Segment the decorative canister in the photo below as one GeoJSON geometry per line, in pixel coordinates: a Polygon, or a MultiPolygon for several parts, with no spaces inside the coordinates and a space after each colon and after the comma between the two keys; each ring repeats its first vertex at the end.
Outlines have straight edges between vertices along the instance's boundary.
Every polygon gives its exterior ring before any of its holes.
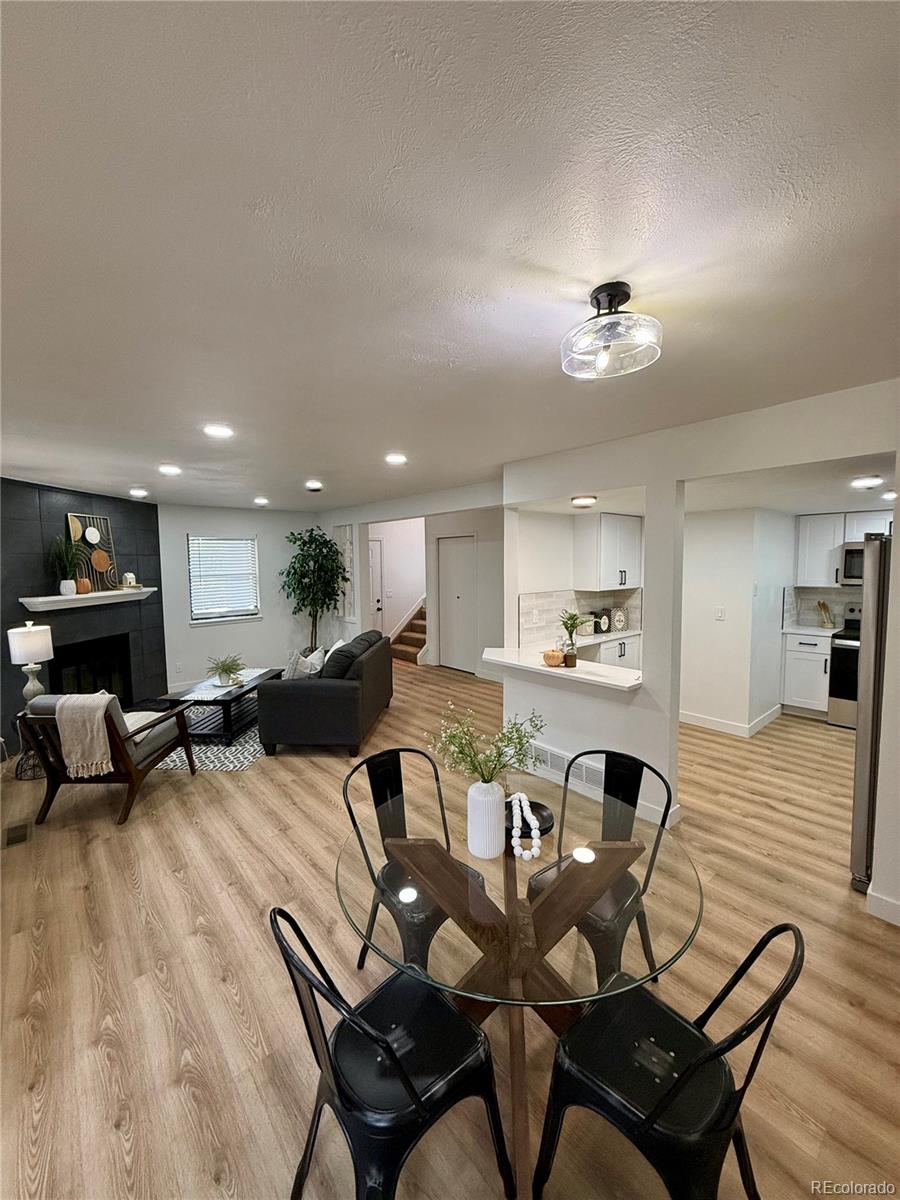
{"type": "Polygon", "coordinates": [[[59,594],[63,596],[72,596],[76,594],[76,582],[72,579],[62,579],[59,584],[59,594]]]}
{"type": "Polygon", "coordinates": [[[488,859],[498,857],[504,850],[505,820],[505,797],[502,785],[496,781],[488,783],[478,781],[469,786],[467,801],[467,842],[470,853],[476,857],[488,859]]]}

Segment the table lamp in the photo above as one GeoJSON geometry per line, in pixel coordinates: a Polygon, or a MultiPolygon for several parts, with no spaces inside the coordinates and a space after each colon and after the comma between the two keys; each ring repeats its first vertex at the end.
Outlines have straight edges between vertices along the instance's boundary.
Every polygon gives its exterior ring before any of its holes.
{"type": "Polygon", "coordinates": [[[22,691],[26,704],[46,690],[36,677],[40,671],[42,662],[53,659],[53,647],[50,625],[36,625],[31,621],[27,621],[25,626],[13,628],[7,631],[11,662],[16,665],[20,665],[28,680],[22,691]]]}

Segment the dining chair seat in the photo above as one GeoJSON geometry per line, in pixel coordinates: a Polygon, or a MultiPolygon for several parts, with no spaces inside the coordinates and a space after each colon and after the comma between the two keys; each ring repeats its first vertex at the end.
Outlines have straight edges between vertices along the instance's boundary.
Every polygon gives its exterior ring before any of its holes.
{"type": "MultiPolygon", "coordinates": [[[[424,922],[443,912],[436,901],[413,879],[397,860],[389,860],[378,872],[376,885],[381,894],[382,903],[394,913],[396,905],[401,911],[407,922],[424,922]],[[417,893],[414,899],[401,898],[400,894],[411,888],[417,893]]],[[[483,889],[484,885],[483,876],[471,866],[454,859],[474,884],[483,889]]]]}
{"type": "MultiPolygon", "coordinates": [[[[416,1092],[426,1105],[438,1103],[460,1074],[488,1060],[485,1036],[445,996],[430,985],[397,971],[362,1001],[353,1011],[391,1042],[416,1092]]],[[[394,1120],[405,1116],[411,1121],[420,1119],[398,1075],[389,1070],[379,1049],[369,1038],[344,1022],[335,1027],[332,1040],[333,1057],[342,1083],[363,1108],[391,1113],[394,1120]]]]}

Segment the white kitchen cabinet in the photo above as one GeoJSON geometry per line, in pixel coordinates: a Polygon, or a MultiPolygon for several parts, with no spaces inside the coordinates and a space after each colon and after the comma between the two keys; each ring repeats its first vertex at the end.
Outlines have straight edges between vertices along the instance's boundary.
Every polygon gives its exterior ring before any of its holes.
{"type": "Polygon", "coordinates": [[[642,532],[643,520],[640,516],[617,514],[601,514],[575,517],[573,545],[573,587],[578,590],[602,591],[640,587],[642,578],[642,532]]]}
{"type": "Polygon", "coordinates": [[[794,650],[784,650],[784,676],[783,703],[792,706],[822,711],[826,711],[828,707],[829,669],[830,656],[818,653],[794,650]]]}
{"type": "Polygon", "coordinates": [[[641,638],[638,634],[633,636],[601,643],[599,661],[605,665],[616,666],[636,670],[640,669],[641,657],[641,638]]]}
{"type": "Polygon", "coordinates": [[[845,517],[845,541],[863,541],[866,533],[889,534],[893,514],[892,510],[854,513],[847,513],[845,517]]]}
{"type": "Polygon", "coordinates": [[[844,534],[845,522],[844,513],[801,516],[797,518],[797,561],[796,582],[797,586],[836,586],[839,580],[840,549],[845,539],[844,534]]]}

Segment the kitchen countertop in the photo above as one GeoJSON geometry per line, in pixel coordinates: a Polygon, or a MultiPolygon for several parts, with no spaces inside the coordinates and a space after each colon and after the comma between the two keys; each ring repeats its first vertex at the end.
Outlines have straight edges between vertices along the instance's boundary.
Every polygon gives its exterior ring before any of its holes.
{"type": "MultiPolygon", "coordinates": [[[[578,683],[624,691],[636,690],[642,686],[642,673],[639,671],[580,660],[574,668],[552,668],[543,663],[542,650],[498,647],[485,649],[482,658],[485,663],[548,677],[554,677],[562,683],[578,683]]],[[[622,641],[622,634],[617,638],[622,641]]]]}
{"type": "Polygon", "coordinates": [[[782,628],[782,634],[806,636],[825,636],[830,637],[836,630],[839,626],[830,627],[814,626],[789,625],[782,628]]]}

